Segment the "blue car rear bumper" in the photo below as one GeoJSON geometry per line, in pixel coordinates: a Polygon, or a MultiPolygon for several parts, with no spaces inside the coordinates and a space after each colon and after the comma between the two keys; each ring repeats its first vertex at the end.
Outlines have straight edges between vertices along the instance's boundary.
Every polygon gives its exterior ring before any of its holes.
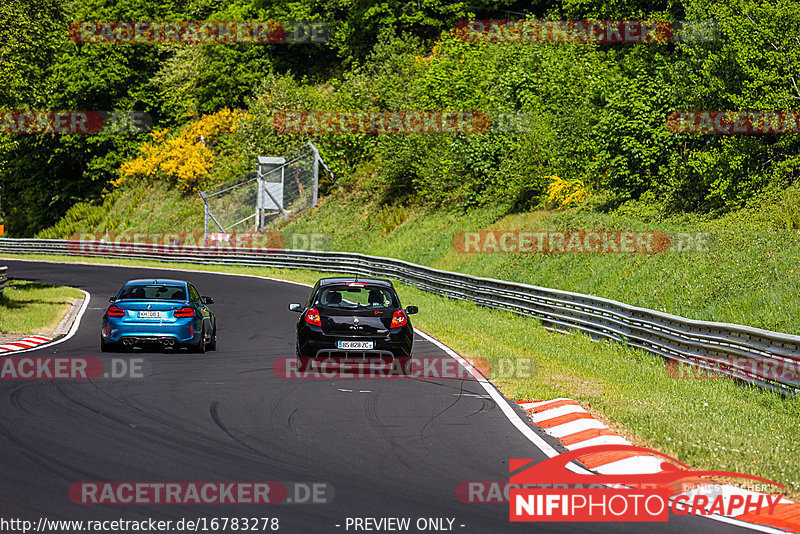
{"type": "Polygon", "coordinates": [[[103,339],[108,343],[119,343],[128,338],[138,343],[151,341],[155,342],[167,338],[173,339],[178,343],[184,344],[195,343],[200,334],[200,329],[195,325],[192,319],[174,322],[168,324],[153,322],[155,323],[127,323],[111,318],[103,324],[102,333],[103,339]]]}

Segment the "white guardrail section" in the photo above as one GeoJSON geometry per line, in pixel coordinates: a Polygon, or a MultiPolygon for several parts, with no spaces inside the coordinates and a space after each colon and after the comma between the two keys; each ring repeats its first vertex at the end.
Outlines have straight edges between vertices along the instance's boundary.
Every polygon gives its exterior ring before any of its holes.
{"type": "Polygon", "coordinates": [[[794,396],[800,386],[800,336],[769,331],[741,325],[694,320],[593,296],[439,270],[395,259],[341,252],[290,250],[261,251],[250,254],[239,252],[226,253],[210,248],[181,246],[178,254],[163,245],[138,244],[123,248],[118,244],[47,239],[24,239],[0,238],[0,254],[48,254],[110,257],[193,263],[241,265],[298,269],[391,278],[426,291],[456,299],[468,300],[482,306],[506,310],[540,319],[545,327],[560,330],[580,330],[597,339],[609,339],[646,350],[674,361],[688,364],[703,369],[720,372],[749,383],[794,396]]]}

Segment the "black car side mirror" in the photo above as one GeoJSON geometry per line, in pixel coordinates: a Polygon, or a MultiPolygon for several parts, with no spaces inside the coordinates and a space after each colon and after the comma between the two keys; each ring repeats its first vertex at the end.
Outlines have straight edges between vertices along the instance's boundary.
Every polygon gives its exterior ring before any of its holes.
{"type": "Polygon", "coordinates": [[[201,298],[201,302],[205,305],[207,305],[214,304],[215,300],[211,297],[206,296],[202,296],[201,298]]]}
{"type": "Polygon", "coordinates": [[[109,298],[109,302],[112,303],[116,301],[114,300],[116,300],[114,296],[113,296],[109,298]]]}
{"type": "Polygon", "coordinates": [[[301,304],[297,303],[293,303],[289,304],[289,310],[295,312],[302,312],[303,308],[301,304]]]}
{"type": "Polygon", "coordinates": [[[419,311],[417,306],[408,306],[405,311],[406,313],[410,315],[413,314],[417,314],[418,312],[419,311]]]}

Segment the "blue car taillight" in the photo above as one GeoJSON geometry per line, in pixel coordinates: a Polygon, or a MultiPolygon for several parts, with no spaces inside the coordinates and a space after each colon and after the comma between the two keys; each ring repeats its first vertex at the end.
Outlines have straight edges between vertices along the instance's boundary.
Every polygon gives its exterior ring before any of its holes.
{"type": "Polygon", "coordinates": [[[126,312],[122,310],[116,306],[110,306],[106,314],[110,317],[124,317],[126,312]]]}
{"type": "Polygon", "coordinates": [[[186,306],[174,311],[174,317],[181,318],[187,318],[195,316],[195,312],[193,308],[186,306]]]}

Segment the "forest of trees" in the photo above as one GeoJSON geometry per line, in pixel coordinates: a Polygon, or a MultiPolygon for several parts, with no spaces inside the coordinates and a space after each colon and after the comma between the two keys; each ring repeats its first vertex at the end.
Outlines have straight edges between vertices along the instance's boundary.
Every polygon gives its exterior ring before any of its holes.
{"type": "MultiPolygon", "coordinates": [[[[800,98],[800,4],[793,0],[476,0],[470,3],[442,1],[278,0],[131,0],[114,3],[101,0],[9,0],[0,7],[1,73],[0,110],[88,110],[145,112],[152,117],[155,134],[39,135],[0,133],[0,215],[10,236],[27,236],[55,223],[74,203],[99,198],[154,139],[178,138],[205,116],[239,109],[237,127],[208,141],[216,161],[194,186],[226,180],[250,168],[257,154],[281,154],[311,138],[343,188],[370,189],[382,202],[440,206],[463,210],[489,203],[504,203],[511,210],[530,210],[542,202],[551,175],[581,180],[592,190],[596,209],[611,209],[632,200],[650,217],[687,211],[717,214],[759,202],[793,186],[799,175],[798,134],[736,135],[679,134],[666,127],[668,113],[683,110],[794,111],[800,98]],[[258,20],[322,22],[333,28],[325,43],[235,44],[125,44],[77,43],[70,39],[69,24],[85,20],[258,20]],[[294,110],[474,110],[523,116],[527,126],[515,130],[434,135],[294,134],[278,132],[272,123],[276,113],[294,110]],[[468,42],[455,29],[463,19],[527,19],[560,20],[659,20],[704,28],[701,33],[647,44],[468,42]]],[[[162,170],[136,179],[175,182],[176,177],[162,170]]]]}

